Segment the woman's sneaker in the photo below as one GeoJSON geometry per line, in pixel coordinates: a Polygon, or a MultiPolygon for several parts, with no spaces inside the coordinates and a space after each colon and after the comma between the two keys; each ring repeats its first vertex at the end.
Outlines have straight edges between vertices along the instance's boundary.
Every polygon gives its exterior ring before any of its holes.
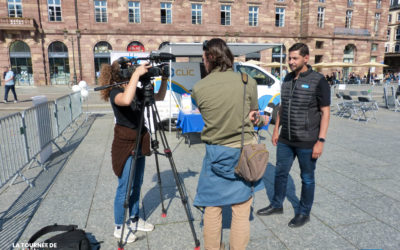
{"type": "MultiPolygon", "coordinates": [[[[124,230],[124,234],[123,241],[127,243],[131,243],[135,241],[136,241],[137,237],[136,237],[131,229],[127,226],[126,226],[124,230]]],[[[114,237],[118,238],[119,239],[121,238],[122,230],[122,226],[120,227],[115,227],[114,233],[114,237]]]]}
{"type": "Polygon", "coordinates": [[[139,217],[139,218],[135,220],[136,219],[131,219],[130,223],[128,226],[133,232],[138,231],[143,231],[147,232],[155,230],[154,229],[154,225],[151,224],[147,222],[139,217]]]}

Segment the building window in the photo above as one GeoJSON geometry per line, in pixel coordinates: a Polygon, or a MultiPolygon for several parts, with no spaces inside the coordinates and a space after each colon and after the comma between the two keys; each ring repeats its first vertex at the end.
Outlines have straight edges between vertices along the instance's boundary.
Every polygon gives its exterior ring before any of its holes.
{"type": "Polygon", "coordinates": [[[230,25],[231,23],[231,6],[229,5],[221,5],[221,10],[220,8],[221,14],[221,25],[230,25]]]}
{"type": "Polygon", "coordinates": [[[352,15],[353,11],[349,10],[347,10],[346,13],[345,28],[351,28],[352,15]]]}
{"type": "Polygon", "coordinates": [[[397,28],[396,31],[396,40],[400,40],[400,28],[397,28]]]}
{"type": "Polygon", "coordinates": [[[202,4],[192,4],[192,8],[191,12],[192,18],[192,24],[202,24],[202,4]]]}
{"type": "Polygon", "coordinates": [[[387,40],[390,40],[391,30],[392,29],[387,29],[387,40]]]}
{"type": "Polygon", "coordinates": [[[319,28],[323,28],[324,26],[324,22],[325,8],[323,7],[318,7],[317,23],[317,24],[319,28]]]}
{"type": "Polygon", "coordinates": [[[48,0],[48,5],[49,21],[62,21],[61,14],[61,0],[48,0]]]}
{"type": "Polygon", "coordinates": [[[320,63],[322,62],[323,56],[324,55],[315,55],[315,64],[320,63]]]}
{"type": "Polygon", "coordinates": [[[172,3],[161,3],[161,11],[160,9],[161,15],[161,23],[166,24],[171,24],[172,22],[172,3]]]}
{"type": "Polygon", "coordinates": [[[392,20],[392,16],[390,13],[388,16],[388,24],[391,24],[392,20]]]}
{"type": "Polygon", "coordinates": [[[322,41],[316,41],[316,49],[322,49],[323,47],[324,42],[322,41]]]}
{"type": "Polygon", "coordinates": [[[381,15],[380,13],[375,13],[375,17],[374,30],[375,33],[378,32],[379,24],[380,19],[381,15]]]}
{"type": "Polygon", "coordinates": [[[376,3],[376,8],[379,9],[381,8],[382,0],[377,0],[376,3]]]}
{"type": "Polygon", "coordinates": [[[48,49],[49,66],[50,72],[50,80],[53,85],[58,84],[69,84],[70,74],[68,54],[68,50],[65,44],[61,42],[57,41],[52,43],[51,43],[48,49]]]}
{"type": "Polygon", "coordinates": [[[145,52],[145,48],[143,44],[138,41],[134,41],[130,43],[127,47],[127,51],[132,52],[145,52]]]}
{"type": "Polygon", "coordinates": [[[373,43],[371,46],[371,51],[377,51],[378,47],[378,44],[373,43]]]}
{"type": "Polygon", "coordinates": [[[285,19],[285,8],[276,8],[275,22],[275,26],[278,27],[284,27],[285,19]]]}
{"type": "Polygon", "coordinates": [[[25,42],[19,41],[14,41],[10,46],[9,53],[10,59],[11,69],[14,73],[14,80],[16,85],[33,85],[34,83],[31,54],[29,46],[25,42]]]}
{"type": "Polygon", "coordinates": [[[95,5],[95,21],[98,22],[107,22],[107,1],[94,1],[95,5]]]}
{"type": "Polygon", "coordinates": [[[395,47],[395,52],[399,52],[400,50],[400,45],[398,44],[396,44],[395,47]]]}
{"type": "Polygon", "coordinates": [[[11,17],[22,17],[22,5],[21,0],[8,0],[8,16],[11,17]]]}
{"type": "Polygon", "coordinates": [[[385,47],[385,53],[388,53],[389,51],[389,45],[386,44],[385,47]]]}
{"type": "Polygon", "coordinates": [[[94,61],[95,75],[96,79],[99,77],[100,73],[101,65],[104,64],[110,64],[111,62],[111,58],[110,54],[112,51],[112,47],[108,42],[102,41],[100,42],[99,42],[95,45],[93,50],[94,54],[94,61]]]}
{"type": "Polygon", "coordinates": [[[325,0],[319,0],[319,2],[324,3],[325,3],[325,0]]]}
{"type": "Polygon", "coordinates": [[[259,7],[254,6],[250,6],[249,9],[249,26],[258,26],[258,19],[259,7]]]}
{"type": "Polygon", "coordinates": [[[352,6],[353,8],[354,2],[353,0],[347,0],[347,7],[351,8],[352,6]]]}
{"type": "Polygon", "coordinates": [[[133,1],[129,1],[128,4],[129,22],[132,23],[139,23],[141,22],[140,11],[140,2],[133,1]]]}

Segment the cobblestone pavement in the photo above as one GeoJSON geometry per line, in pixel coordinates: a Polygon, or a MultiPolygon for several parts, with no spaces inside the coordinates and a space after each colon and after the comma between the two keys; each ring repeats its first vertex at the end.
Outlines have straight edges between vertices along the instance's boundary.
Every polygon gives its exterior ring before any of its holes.
{"type": "MultiPolygon", "coordinates": [[[[318,160],[316,172],[316,194],[310,222],[301,228],[289,228],[287,224],[294,214],[300,195],[301,183],[297,161],[293,167],[289,178],[287,198],[284,203],[284,214],[261,217],[253,213],[251,217],[251,235],[248,249],[375,249],[400,250],[400,159],[399,152],[400,111],[396,113],[381,107],[377,113],[377,121],[371,119],[368,123],[332,116],[323,156],[318,160]]],[[[76,224],[87,232],[93,242],[100,242],[101,249],[117,249],[117,240],[113,236],[113,202],[117,181],[111,169],[111,146],[114,120],[108,106],[101,102],[92,92],[88,104],[88,110],[92,112],[87,120],[81,119],[81,127],[74,131],[67,131],[69,141],[62,144],[63,152],[55,152],[47,164],[47,172],[36,166],[23,172],[36,185],[31,189],[20,179],[10,187],[0,189],[0,249],[11,249],[13,242],[26,243],[31,235],[44,226],[54,224],[76,224]]],[[[167,212],[167,218],[161,218],[160,196],[154,157],[148,157],[141,197],[141,215],[155,226],[155,231],[147,233],[138,233],[138,241],[126,245],[124,249],[193,249],[194,243],[168,160],[163,157],[159,158],[164,202],[167,212]]],[[[183,138],[167,132],[167,136],[179,174],[183,181],[191,204],[195,195],[202,159],[206,148],[195,135],[191,147],[186,144],[183,138]]],[[[270,162],[263,180],[266,188],[255,195],[254,211],[267,205],[273,194],[276,149],[270,142],[272,127],[261,134],[270,152],[270,162]]],[[[224,209],[223,240],[228,246],[229,236],[230,208],[224,209]]],[[[67,87],[54,90],[38,91],[32,94],[47,94],[50,100],[69,93],[67,87]]],[[[203,239],[200,225],[201,213],[191,205],[197,235],[203,246],[203,239]]],[[[16,89],[27,100],[29,95],[21,89],[16,89]]],[[[0,104],[2,110],[15,104],[0,104]]],[[[15,107],[24,107],[20,102],[15,107]]],[[[331,112],[335,114],[335,105],[331,112]]],[[[377,91],[376,100],[380,98],[377,91]]]]}

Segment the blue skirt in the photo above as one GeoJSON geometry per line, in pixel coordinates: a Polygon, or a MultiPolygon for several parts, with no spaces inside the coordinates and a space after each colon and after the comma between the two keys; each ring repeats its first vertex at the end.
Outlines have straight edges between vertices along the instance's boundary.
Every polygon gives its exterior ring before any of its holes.
{"type": "Polygon", "coordinates": [[[194,206],[200,207],[215,206],[222,206],[240,203],[248,200],[253,195],[254,191],[258,191],[264,189],[262,179],[255,183],[248,182],[238,176],[234,173],[234,169],[238,162],[240,155],[240,149],[217,145],[210,145],[206,144],[206,154],[204,158],[202,168],[199,179],[196,196],[194,200],[194,206]]]}

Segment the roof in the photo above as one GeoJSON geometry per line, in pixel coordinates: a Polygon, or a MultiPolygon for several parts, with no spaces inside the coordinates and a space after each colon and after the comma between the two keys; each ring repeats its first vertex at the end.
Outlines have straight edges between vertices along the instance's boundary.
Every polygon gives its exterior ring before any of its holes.
{"type": "MultiPolygon", "coordinates": [[[[193,57],[202,56],[203,51],[202,48],[202,43],[170,43],[163,46],[158,52],[166,53],[170,53],[177,57],[193,57]]],[[[257,52],[261,51],[275,47],[281,46],[281,44],[275,43],[227,43],[227,44],[234,56],[239,56],[257,52]]]]}

